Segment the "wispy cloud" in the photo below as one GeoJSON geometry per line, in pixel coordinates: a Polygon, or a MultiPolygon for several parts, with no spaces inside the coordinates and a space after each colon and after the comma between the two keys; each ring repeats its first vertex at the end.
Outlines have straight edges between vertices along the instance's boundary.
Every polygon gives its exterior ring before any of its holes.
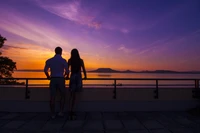
{"type": "Polygon", "coordinates": [[[2,49],[8,49],[12,48],[19,49],[27,49],[29,48],[25,48],[16,46],[4,45],[3,45],[2,49]]]}
{"type": "Polygon", "coordinates": [[[155,40],[154,42],[153,42],[149,44],[144,45],[144,43],[138,50],[137,48],[137,53],[134,54],[138,55],[142,55],[145,54],[149,52],[152,53],[156,51],[157,50],[161,52],[163,49],[163,45],[170,39],[166,38],[164,39],[155,40]]]}
{"type": "MultiPolygon", "coordinates": [[[[37,56],[39,55],[43,54],[47,55],[45,54],[49,54],[51,50],[47,47],[45,47],[33,44],[20,44],[16,43],[14,44],[11,46],[12,45],[7,45],[5,44],[2,48],[4,56],[5,55],[13,56],[14,55],[18,55],[20,58],[20,56],[24,56],[25,55],[23,55],[18,54],[25,51],[30,54],[26,54],[28,55],[33,54],[33,55],[37,55],[34,57],[39,57],[37,56]],[[34,51],[33,53],[29,51],[34,51]],[[40,54],[36,54],[36,53],[40,53],[40,54]],[[44,52],[41,52],[42,51],[44,52]]],[[[24,57],[26,58],[30,58],[27,56],[24,57]]],[[[52,53],[54,52],[51,52],[51,54],[52,53]]]]}
{"type": "Polygon", "coordinates": [[[112,47],[110,46],[112,45],[105,45],[107,44],[101,46],[105,49],[112,47]]]}
{"type": "Polygon", "coordinates": [[[182,12],[185,11],[185,8],[191,8],[188,6],[188,2],[180,2],[180,4],[175,5],[171,7],[169,7],[166,11],[165,9],[157,11],[156,13],[151,11],[154,11],[154,9],[146,7],[143,7],[143,5],[139,5],[138,4],[138,8],[133,8],[129,10],[128,8],[121,11],[109,13],[105,15],[104,24],[102,27],[108,29],[112,30],[116,30],[126,34],[126,33],[142,31],[148,30],[152,28],[156,28],[161,25],[164,24],[168,25],[168,22],[174,20],[174,18],[182,12]],[[145,11],[140,9],[140,6],[141,6],[141,8],[145,9],[145,11]],[[131,13],[129,12],[132,11],[131,13]]]}
{"type": "Polygon", "coordinates": [[[132,49],[127,48],[123,45],[121,45],[118,49],[118,50],[128,54],[129,53],[130,53],[134,50],[132,49]]]}
{"type": "Polygon", "coordinates": [[[153,59],[159,58],[159,59],[163,58],[175,63],[176,64],[181,64],[186,63],[183,65],[188,66],[188,64],[195,62],[200,56],[198,50],[200,47],[197,43],[200,37],[199,30],[196,30],[196,31],[189,33],[183,36],[167,37],[164,39],[160,39],[155,41],[147,46],[145,45],[139,49],[135,50],[138,51],[135,55],[139,55],[146,58],[150,59],[155,58],[153,59]],[[191,58],[192,56],[192,60],[191,58]]]}
{"type": "Polygon", "coordinates": [[[39,6],[48,11],[54,14],[63,18],[74,22],[82,25],[86,25],[93,28],[98,29],[101,27],[101,22],[95,21],[95,16],[90,13],[89,13],[81,8],[81,2],[79,1],[70,1],[62,3],[46,3],[41,0],[36,0],[39,6]]]}
{"type": "MultiPolygon", "coordinates": [[[[37,20],[31,19],[19,13],[15,12],[13,15],[13,13],[5,12],[6,16],[2,14],[0,14],[0,17],[5,19],[0,19],[0,29],[2,29],[13,34],[35,42],[36,45],[39,45],[51,48],[55,48],[55,46],[63,46],[66,48],[71,48],[71,47],[67,40],[59,34],[55,28],[50,26],[49,24],[42,22],[38,22],[37,20]],[[10,17],[5,17],[8,16],[10,17]]],[[[0,12],[4,12],[6,11],[2,11],[0,12]]]]}
{"type": "Polygon", "coordinates": [[[127,33],[131,32],[127,29],[123,28],[122,30],[121,28],[121,32],[126,33],[127,33]]]}

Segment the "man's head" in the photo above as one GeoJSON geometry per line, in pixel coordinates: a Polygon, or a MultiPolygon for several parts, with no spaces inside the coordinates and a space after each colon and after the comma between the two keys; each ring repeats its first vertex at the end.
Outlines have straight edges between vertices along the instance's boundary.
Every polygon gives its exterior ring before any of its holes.
{"type": "Polygon", "coordinates": [[[62,48],[60,47],[56,47],[55,49],[55,53],[61,55],[62,55],[62,48]]]}

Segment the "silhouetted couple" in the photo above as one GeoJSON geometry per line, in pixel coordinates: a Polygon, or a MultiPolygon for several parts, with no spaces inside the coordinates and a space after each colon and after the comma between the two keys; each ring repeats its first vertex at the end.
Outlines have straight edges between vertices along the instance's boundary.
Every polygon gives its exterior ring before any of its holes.
{"type": "Polygon", "coordinates": [[[55,112],[55,108],[56,89],[60,90],[61,97],[60,102],[60,111],[57,116],[64,116],[64,111],[66,92],[65,83],[65,79],[66,79],[70,79],[69,84],[70,97],[69,100],[69,113],[70,119],[74,118],[75,114],[73,111],[74,111],[74,107],[76,100],[76,95],[82,91],[82,79],[81,68],[82,68],[84,75],[84,79],[86,79],[87,78],[84,63],[84,61],[80,58],[79,53],[77,49],[72,49],[71,53],[71,57],[68,61],[68,62],[63,58],[62,57],[62,48],[60,47],[56,47],[55,50],[55,56],[47,60],[44,69],[45,74],[50,81],[49,87],[50,89],[50,104],[51,116],[53,120],[56,116],[55,112]],[[68,71],[70,67],[71,71],[68,71]],[[50,69],[50,75],[49,72],[48,72],[50,69]],[[70,78],[69,78],[69,74],[70,74],[70,78]]]}

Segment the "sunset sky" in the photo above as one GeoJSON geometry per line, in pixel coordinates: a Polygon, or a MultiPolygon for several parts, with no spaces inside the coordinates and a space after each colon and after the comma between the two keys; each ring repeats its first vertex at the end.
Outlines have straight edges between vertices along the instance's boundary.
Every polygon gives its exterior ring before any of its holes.
{"type": "Polygon", "coordinates": [[[76,48],[79,50],[81,57],[84,61],[87,70],[91,70],[102,67],[111,68],[119,70],[156,70],[160,69],[181,71],[194,70],[200,70],[200,0],[0,0],[0,34],[8,39],[1,50],[3,56],[7,56],[17,62],[17,69],[43,69],[45,61],[54,55],[54,51],[55,47],[59,46],[63,48],[63,57],[68,60],[70,56],[71,49],[76,48]]]}

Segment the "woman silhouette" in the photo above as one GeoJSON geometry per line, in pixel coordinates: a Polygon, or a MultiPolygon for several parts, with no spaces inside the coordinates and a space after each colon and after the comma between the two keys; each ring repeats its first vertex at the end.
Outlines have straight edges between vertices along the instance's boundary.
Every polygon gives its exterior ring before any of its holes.
{"type": "MultiPolygon", "coordinates": [[[[74,106],[76,101],[76,95],[78,91],[80,93],[82,90],[82,79],[81,68],[82,68],[84,75],[84,79],[88,78],[87,77],[86,74],[85,65],[84,67],[84,62],[80,57],[79,53],[77,49],[72,49],[71,53],[71,57],[68,61],[68,66],[71,71],[70,79],[69,84],[70,95],[69,104],[70,112],[69,116],[70,114],[70,119],[74,119],[72,118],[76,115],[75,114],[73,111],[74,106]]],[[[68,79],[68,76],[67,77],[68,79]]]]}

